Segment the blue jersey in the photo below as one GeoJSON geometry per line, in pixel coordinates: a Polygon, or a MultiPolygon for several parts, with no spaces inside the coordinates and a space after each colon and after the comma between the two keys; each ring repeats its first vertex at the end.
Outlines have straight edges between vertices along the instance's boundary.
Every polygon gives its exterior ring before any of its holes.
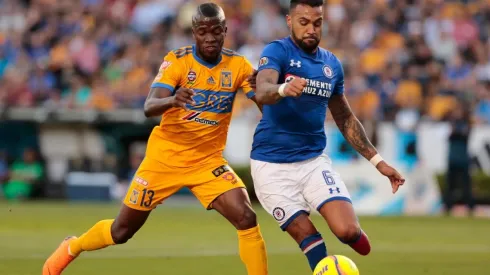
{"type": "Polygon", "coordinates": [[[341,63],[332,53],[322,48],[311,54],[306,53],[295,44],[290,37],[274,41],[265,47],[261,56],[258,70],[273,69],[279,72],[278,84],[290,81],[296,77],[305,78],[308,84],[299,98],[286,97],[272,105],[264,105],[263,110],[263,116],[255,131],[251,155],[252,159],[266,162],[279,163],[289,163],[303,161],[321,155],[326,147],[325,123],[329,98],[335,94],[344,94],[344,75],[341,63]]]}

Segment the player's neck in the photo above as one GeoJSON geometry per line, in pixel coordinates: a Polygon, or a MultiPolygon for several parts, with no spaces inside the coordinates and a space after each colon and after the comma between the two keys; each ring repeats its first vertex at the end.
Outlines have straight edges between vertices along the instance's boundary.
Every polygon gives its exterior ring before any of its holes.
{"type": "Polygon", "coordinates": [[[217,58],[211,61],[212,60],[208,60],[204,59],[202,55],[199,51],[196,46],[193,46],[193,54],[197,61],[202,64],[208,67],[212,67],[215,66],[220,63],[222,58],[221,53],[219,54],[217,58]]]}

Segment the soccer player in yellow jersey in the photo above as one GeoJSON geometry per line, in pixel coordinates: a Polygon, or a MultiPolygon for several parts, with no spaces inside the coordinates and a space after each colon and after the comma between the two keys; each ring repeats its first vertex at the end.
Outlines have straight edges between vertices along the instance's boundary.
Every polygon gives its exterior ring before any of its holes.
{"type": "Polygon", "coordinates": [[[199,200],[206,209],[215,209],[234,225],[238,231],[239,249],[240,256],[245,265],[249,275],[267,275],[268,271],[265,244],[243,182],[228,165],[222,155],[226,141],[233,103],[237,90],[243,90],[251,99],[255,100],[252,88],[254,81],[254,69],[246,59],[223,47],[227,29],[223,9],[214,3],[206,3],[199,6],[193,18],[193,30],[195,45],[179,49],[170,53],[166,56],[156,77],[145,105],[145,113],[147,117],[162,115],[161,124],[154,128],[149,139],[146,156],[135,175],[118,216],[114,219],[100,221],[79,237],[68,237],[46,261],[43,268],[43,275],[59,275],[81,252],[101,249],[112,245],[125,243],[138,231],[145,222],[152,209],[183,187],[188,187],[199,200]]]}

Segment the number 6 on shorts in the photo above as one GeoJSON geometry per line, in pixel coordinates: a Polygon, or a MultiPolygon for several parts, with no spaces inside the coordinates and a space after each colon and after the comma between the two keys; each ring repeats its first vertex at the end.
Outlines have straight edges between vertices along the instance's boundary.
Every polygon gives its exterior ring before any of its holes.
{"type": "Polygon", "coordinates": [[[322,170],[323,177],[327,185],[335,185],[335,181],[333,177],[330,175],[330,171],[326,170],[324,170],[323,172],[322,170]]]}

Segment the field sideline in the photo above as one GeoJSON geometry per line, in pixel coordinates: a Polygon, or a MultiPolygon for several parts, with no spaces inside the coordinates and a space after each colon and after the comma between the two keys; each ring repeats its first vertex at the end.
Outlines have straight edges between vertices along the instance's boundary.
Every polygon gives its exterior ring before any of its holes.
{"type": "MultiPolygon", "coordinates": [[[[238,256],[236,232],[220,215],[212,211],[206,211],[191,203],[189,207],[172,204],[156,209],[140,232],[126,245],[83,254],[64,274],[70,275],[102,274],[106,275],[167,274],[246,275],[245,271],[238,256]]],[[[313,216],[326,241],[329,253],[346,255],[357,263],[362,275],[426,275],[487,274],[490,258],[490,221],[486,219],[431,217],[360,217],[361,224],[373,243],[373,253],[367,257],[358,256],[334,237],[319,216],[313,216]]],[[[3,202],[0,206],[0,275],[40,275],[43,261],[65,236],[70,234],[79,235],[98,220],[115,217],[119,206],[115,204],[30,203],[9,205],[3,202]]],[[[270,257],[269,263],[271,275],[311,275],[306,260],[295,243],[278,228],[273,218],[263,211],[259,205],[255,205],[270,257]]]]}

